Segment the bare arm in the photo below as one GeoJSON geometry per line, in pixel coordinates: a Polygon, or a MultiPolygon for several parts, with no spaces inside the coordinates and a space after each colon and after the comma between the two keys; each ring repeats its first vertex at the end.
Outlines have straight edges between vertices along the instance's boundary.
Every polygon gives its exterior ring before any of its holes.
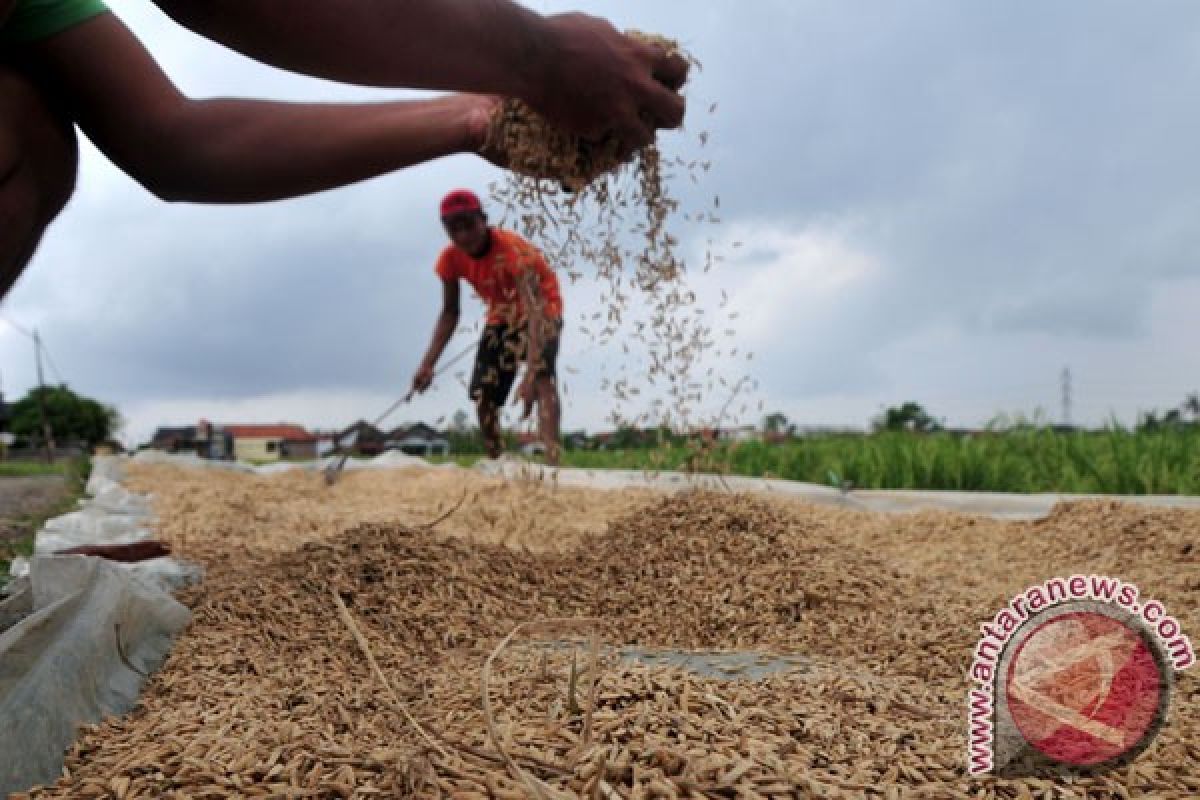
{"type": "Polygon", "coordinates": [[[456,96],[421,102],[362,105],[293,104],[230,99],[194,100],[182,95],[132,33],[113,14],[105,14],[30,47],[20,57],[56,90],[84,131],[114,162],[150,190],[165,199],[210,202],[254,202],[296,196],[352,183],[437,157],[478,149],[491,100],[470,96],[456,96]]]}
{"type": "Polygon", "coordinates": [[[540,79],[547,53],[549,34],[544,17],[506,0],[238,0],[154,0],[162,10],[187,28],[258,60],[293,71],[344,82],[376,86],[459,90],[527,97],[540,79]]]}
{"type": "Polygon", "coordinates": [[[683,120],[684,101],[675,91],[685,82],[689,66],[683,59],[620,34],[606,21],[577,13],[544,17],[507,0],[155,0],[156,4],[185,27],[261,61],[290,70],[346,82],[370,85],[454,90],[519,97],[567,128],[590,137],[614,131],[635,145],[648,141],[656,127],[677,127],[683,120]]]}
{"type": "Polygon", "coordinates": [[[421,391],[428,386],[437,363],[454,333],[460,317],[460,292],[458,279],[450,280],[443,279],[443,306],[435,326],[432,339],[418,372],[418,380],[414,380],[414,388],[421,391]],[[417,385],[425,382],[424,386],[417,385]]]}
{"type": "Polygon", "coordinates": [[[537,369],[536,363],[541,357],[547,335],[548,321],[545,314],[536,274],[532,269],[526,269],[518,277],[517,284],[522,303],[527,315],[527,342],[525,358],[526,368],[525,381],[532,381],[537,369]]]}

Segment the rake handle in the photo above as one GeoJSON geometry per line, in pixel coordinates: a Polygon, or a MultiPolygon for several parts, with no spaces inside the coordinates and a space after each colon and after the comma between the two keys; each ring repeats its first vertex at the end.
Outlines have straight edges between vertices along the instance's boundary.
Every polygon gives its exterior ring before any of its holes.
{"type": "MultiPolygon", "coordinates": [[[[327,485],[332,485],[344,467],[350,455],[350,451],[343,449],[339,444],[334,451],[343,450],[338,459],[325,468],[325,479],[327,485]]],[[[405,396],[398,400],[372,423],[372,427],[377,427],[398,408],[410,402],[416,394],[415,386],[405,396]]],[[[446,363],[434,375],[440,375],[460,360],[474,349],[476,345],[472,344],[446,363]]]]}

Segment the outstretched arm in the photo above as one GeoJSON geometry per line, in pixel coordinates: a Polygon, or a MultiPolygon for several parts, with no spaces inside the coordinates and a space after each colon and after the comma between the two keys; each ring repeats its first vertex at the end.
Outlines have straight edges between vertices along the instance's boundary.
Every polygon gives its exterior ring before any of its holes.
{"type": "Polygon", "coordinates": [[[375,86],[456,90],[526,97],[540,79],[550,40],[545,18],[508,0],[244,0],[154,0],[163,11],[185,27],[251,57],[285,69],[343,82],[375,86]]]}
{"type": "Polygon", "coordinates": [[[348,105],[283,103],[229,99],[193,100],[182,95],[132,33],[112,14],[104,14],[63,33],[31,45],[19,54],[21,61],[51,87],[89,137],[122,169],[163,199],[205,202],[249,202],[275,200],[341,186],[445,155],[479,149],[493,99],[464,94],[419,102],[348,105]]]}
{"type": "Polygon", "coordinates": [[[443,303],[442,310],[435,325],[433,336],[427,352],[418,369],[413,381],[413,391],[422,392],[431,385],[437,363],[454,333],[460,316],[460,293],[458,279],[443,279],[443,303]]]}
{"type": "Polygon", "coordinates": [[[634,146],[647,142],[657,127],[677,127],[683,120],[684,101],[675,91],[685,82],[689,66],[683,59],[620,34],[606,21],[577,13],[544,17],[507,0],[155,0],[156,4],[185,27],[259,60],[286,69],[340,81],[378,86],[443,89],[519,97],[566,128],[593,138],[612,131],[634,146]]]}

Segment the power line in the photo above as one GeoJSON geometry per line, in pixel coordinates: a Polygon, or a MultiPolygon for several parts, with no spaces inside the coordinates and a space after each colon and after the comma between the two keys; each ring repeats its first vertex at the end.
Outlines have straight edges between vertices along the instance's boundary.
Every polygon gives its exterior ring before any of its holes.
{"type": "Polygon", "coordinates": [[[59,385],[65,385],[66,383],[49,349],[44,340],[40,338],[42,351],[45,356],[50,367],[56,378],[59,385]]]}
{"type": "Polygon", "coordinates": [[[53,435],[46,408],[45,387],[42,366],[42,357],[43,349],[40,336],[35,329],[32,336],[35,348],[35,357],[39,390],[36,395],[41,421],[47,463],[54,463],[54,444],[53,435]]]}
{"type": "Polygon", "coordinates": [[[38,332],[27,329],[6,316],[0,315],[0,322],[4,322],[19,333],[32,340],[46,359],[50,368],[60,385],[66,383],[54,357],[38,332]]]}
{"type": "Polygon", "coordinates": [[[5,316],[0,315],[0,321],[4,322],[18,332],[28,338],[33,339],[34,335],[32,332],[5,316]]]}

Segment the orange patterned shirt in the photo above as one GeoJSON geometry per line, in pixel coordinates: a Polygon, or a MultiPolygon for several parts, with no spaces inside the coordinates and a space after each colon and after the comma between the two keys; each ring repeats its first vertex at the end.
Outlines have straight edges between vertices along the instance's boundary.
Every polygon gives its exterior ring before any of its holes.
{"type": "Polygon", "coordinates": [[[518,291],[516,277],[525,270],[534,270],[545,315],[548,319],[561,320],[563,311],[561,294],[558,279],[538,249],[516,233],[497,228],[491,228],[491,247],[482,258],[475,259],[453,245],[448,246],[438,259],[435,270],[437,275],[444,280],[466,279],[487,306],[487,324],[517,324],[525,320],[526,314],[518,291]]]}

